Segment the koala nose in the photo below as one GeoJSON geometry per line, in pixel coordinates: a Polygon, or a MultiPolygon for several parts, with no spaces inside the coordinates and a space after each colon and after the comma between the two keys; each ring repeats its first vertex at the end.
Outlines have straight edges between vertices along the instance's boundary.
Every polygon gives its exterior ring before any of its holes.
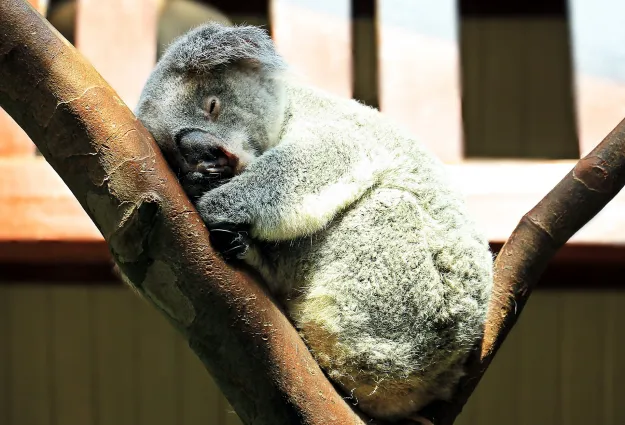
{"type": "Polygon", "coordinates": [[[188,130],[180,133],[176,138],[176,143],[180,152],[189,164],[196,164],[202,161],[211,161],[216,159],[215,152],[218,145],[217,140],[209,134],[200,130],[188,130]]]}

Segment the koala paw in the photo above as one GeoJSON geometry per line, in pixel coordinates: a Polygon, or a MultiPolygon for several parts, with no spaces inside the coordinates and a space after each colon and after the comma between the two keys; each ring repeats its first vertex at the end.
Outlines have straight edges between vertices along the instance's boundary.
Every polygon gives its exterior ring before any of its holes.
{"type": "Polygon", "coordinates": [[[244,259],[251,243],[248,226],[226,222],[217,222],[208,226],[210,239],[212,246],[221,253],[225,260],[240,259],[244,259]]]}

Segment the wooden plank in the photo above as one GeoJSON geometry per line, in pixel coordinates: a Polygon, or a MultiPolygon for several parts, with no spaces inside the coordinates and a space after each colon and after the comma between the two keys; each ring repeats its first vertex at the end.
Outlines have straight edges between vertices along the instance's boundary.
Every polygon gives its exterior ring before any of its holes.
{"type": "Polygon", "coordinates": [[[579,139],[581,155],[585,156],[600,143],[604,136],[612,130],[625,116],[625,83],[620,83],[588,75],[578,74],[576,84],[576,96],[577,120],[579,131],[579,139]]]}
{"type": "Polygon", "coordinates": [[[24,156],[29,157],[35,154],[36,148],[34,144],[28,136],[10,116],[0,107],[0,157],[5,157],[14,156],[19,157],[24,156]]]}
{"type": "Polygon", "coordinates": [[[10,424],[11,400],[11,383],[10,385],[11,374],[10,339],[12,322],[9,315],[9,299],[10,291],[8,286],[0,285],[0,424],[10,424]]]}
{"type": "Polygon", "coordinates": [[[408,128],[445,162],[457,162],[463,157],[458,50],[456,29],[457,17],[455,0],[440,0],[436,2],[425,0],[391,0],[378,3],[379,68],[380,106],[381,110],[408,128]]]}
{"type": "Polygon", "coordinates": [[[528,48],[525,53],[526,61],[525,68],[516,71],[524,74],[525,82],[522,86],[526,91],[523,114],[525,127],[522,156],[533,158],[554,158],[559,159],[580,157],[574,105],[571,100],[574,96],[571,64],[570,29],[568,21],[564,17],[560,19],[529,19],[526,28],[521,35],[526,41],[528,48]]]}
{"type": "MultiPolygon", "coordinates": [[[[537,290],[578,290],[582,289],[601,290],[623,290],[622,276],[625,275],[625,247],[621,246],[570,244],[561,249],[550,262],[537,285],[537,290]]],[[[100,285],[121,286],[118,276],[113,273],[112,261],[109,256],[102,256],[95,262],[88,262],[75,250],[57,254],[41,255],[42,250],[50,249],[59,251],[59,247],[50,247],[45,244],[32,245],[30,255],[24,252],[18,263],[5,262],[0,249],[0,284],[26,284],[35,281],[53,285],[63,284],[100,285]],[[73,261],[62,263],[54,263],[54,255],[65,256],[69,253],[75,256],[73,261]]],[[[498,254],[502,244],[491,244],[492,251],[498,254]]],[[[102,249],[107,245],[101,242],[102,249]]]]}
{"type": "Polygon", "coordinates": [[[213,424],[225,424],[225,414],[221,401],[222,397],[221,392],[199,359],[189,347],[187,341],[180,337],[176,339],[177,356],[180,360],[180,376],[181,386],[179,390],[181,402],[180,411],[181,418],[180,425],[213,424]]]}
{"type": "Polygon", "coordinates": [[[353,98],[369,106],[379,109],[379,69],[378,22],[376,18],[377,0],[351,0],[352,36],[352,64],[353,98]]]}
{"type": "Polygon", "coordinates": [[[168,424],[176,424],[180,422],[180,365],[176,347],[176,340],[178,336],[173,326],[167,322],[164,316],[152,306],[137,296],[134,301],[137,317],[137,323],[133,337],[138,341],[138,355],[132,360],[133,368],[137,370],[138,381],[137,418],[136,425],[152,425],[157,423],[168,424]]]}
{"type": "Polygon", "coordinates": [[[96,395],[95,408],[97,419],[95,423],[99,425],[128,425],[137,423],[138,413],[138,376],[135,364],[138,353],[138,344],[135,327],[137,322],[136,299],[137,295],[125,286],[114,286],[106,287],[101,286],[88,289],[92,291],[93,303],[94,333],[94,387],[96,395]]]}
{"type": "Polygon", "coordinates": [[[67,187],[60,178],[42,157],[28,158],[0,159],[0,197],[2,201],[0,205],[0,240],[64,240],[68,239],[81,240],[101,240],[101,235],[67,187]]]}
{"type": "Polygon", "coordinates": [[[10,378],[9,387],[11,404],[9,414],[12,425],[47,425],[52,424],[52,417],[56,407],[53,400],[53,393],[52,344],[55,336],[52,332],[51,319],[51,293],[54,289],[41,286],[22,286],[7,287],[9,322],[11,326],[8,342],[10,361],[10,378]]]}
{"type": "Polygon", "coordinates": [[[606,336],[605,341],[604,374],[603,372],[604,386],[604,393],[605,425],[620,425],[625,423],[625,408],[623,408],[623,396],[625,393],[625,364],[622,359],[625,359],[625,339],[623,336],[623,329],[625,329],[625,317],[622,312],[625,307],[625,292],[612,293],[605,294],[607,306],[605,328],[606,336]]]}
{"type": "Polygon", "coordinates": [[[467,157],[500,158],[545,158],[558,159],[579,157],[574,115],[569,45],[567,21],[563,18],[484,18],[464,17],[460,26],[464,124],[465,136],[465,152],[467,157]]]}
{"type": "Polygon", "coordinates": [[[585,425],[591,423],[605,423],[604,399],[606,395],[605,391],[602,359],[605,354],[606,328],[606,295],[599,293],[580,292],[561,294],[562,304],[561,326],[562,344],[560,363],[561,413],[562,423],[568,425],[585,425]]]}
{"type": "MultiPolygon", "coordinates": [[[[0,262],[47,262],[100,263],[109,261],[110,256],[99,232],[69,190],[47,163],[41,157],[28,159],[0,159],[0,262]]],[[[468,161],[461,164],[448,164],[451,179],[465,195],[469,207],[481,227],[485,230],[490,241],[494,243],[503,243],[515,227],[522,216],[547,194],[575,165],[572,161],[468,161]]],[[[608,251],[598,251],[595,260],[606,260],[617,263],[622,262],[625,245],[625,192],[621,192],[559,252],[558,256],[577,255],[582,261],[594,252],[583,247],[604,247],[608,251]]]]}
{"type": "Polygon", "coordinates": [[[270,14],[272,33],[277,49],[292,67],[294,72],[316,85],[340,96],[351,97],[352,93],[351,60],[351,30],[349,0],[337,0],[330,2],[317,2],[313,0],[272,0],[270,4],[270,14]]]}
{"type": "Polygon", "coordinates": [[[100,1],[96,0],[79,0],[76,30],[76,44],[79,49],[116,91],[128,106],[134,108],[144,84],[152,69],[156,59],[156,37],[159,0],[139,0],[135,1],[117,0],[100,1]]]}
{"type": "MultiPolygon", "coordinates": [[[[62,281],[66,279],[75,281],[82,277],[84,281],[93,281],[91,274],[94,270],[101,274],[107,280],[111,280],[112,258],[108,246],[101,237],[91,240],[83,240],[83,235],[79,235],[80,239],[51,239],[55,234],[39,237],[31,234],[24,239],[18,239],[10,236],[5,240],[0,239],[0,267],[2,271],[0,280],[6,281],[15,270],[11,271],[12,266],[22,266],[30,264],[33,268],[25,271],[19,271],[20,275],[10,277],[22,281],[37,281],[43,274],[46,280],[62,281]],[[72,270],[65,269],[71,265],[72,270]]],[[[79,216],[78,225],[91,223],[88,217],[79,216]]]]}
{"type": "MultiPolygon", "coordinates": [[[[465,194],[469,208],[482,228],[486,230],[489,240],[502,242],[506,240],[523,215],[536,205],[558,182],[568,174],[575,165],[575,161],[468,161],[462,164],[448,166],[451,177],[460,190],[465,194]]],[[[570,244],[612,245],[623,245],[625,241],[625,217],[622,212],[625,208],[625,192],[621,191],[595,218],[571,238],[570,244]]]]}
{"type": "Polygon", "coordinates": [[[516,412],[519,424],[528,424],[543,423],[553,425],[561,424],[559,401],[560,386],[559,379],[559,367],[561,352],[561,324],[559,319],[561,312],[561,292],[538,292],[533,295],[528,302],[517,325],[517,330],[521,340],[519,362],[515,367],[518,374],[518,380],[510,384],[519,386],[517,403],[519,407],[516,412]]]}
{"type": "MultiPolygon", "coordinates": [[[[217,11],[223,14],[232,24],[239,25],[251,25],[262,26],[268,29],[272,28],[269,18],[269,1],[265,0],[240,1],[224,0],[212,0],[209,2],[202,2],[204,6],[209,7],[204,4],[209,3],[213,13],[217,11]]],[[[182,0],[185,1],[197,1],[195,0],[182,0]]],[[[175,1],[180,2],[181,0],[175,1]]]]}
{"type": "Polygon", "coordinates": [[[625,38],[625,29],[620,23],[620,18],[625,12],[625,4],[612,0],[569,0],[574,71],[576,84],[576,94],[575,99],[580,140],[580,148],[584,156],[625,116],[625,63],[622,53],[622,42],[625,38]]]}
{"type": "Polygon", "coordinates": [[[517,384],[520,377],[520,370],[518,366],[520,360],[521,342],[519,329],[514,328],[492,362],[475,392],[476,403],[475,424],[493,424],[520,425],[518,413],[521,407],[518,403],[520,390],[517,384]]]}
{"type": "Polygon", "coordinates": [[[88,287],[80,286],[62,286],[53,288],[51,294],[52,312],[51,316],[52,334],[52,354],[53,362],[51,366],[53,375],[53,400],[54,406],[53,423],[68,425],[81,425],[93,423],[95,416],[94,370],[93,366],[94,350],[93,315],[93,298],[88,287]]]}

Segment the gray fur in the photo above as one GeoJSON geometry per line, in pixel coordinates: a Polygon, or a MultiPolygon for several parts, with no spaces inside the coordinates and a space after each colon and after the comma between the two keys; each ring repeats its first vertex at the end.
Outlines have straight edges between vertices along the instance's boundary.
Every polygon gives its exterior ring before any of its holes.
{"type": "Polygon", "coordinates": [[[275,54],[273,44],[267,33],[260,28],[252,26],[240,26],[234,27],[226,26],[216,23],[211,23],[200,27],[178,38],[168,49],[162,60],[167,62],[170,70],[184,73],[189,72],[204,72],[242,60],[254,62],[260,64],[267,69],[280,70],[285,68],[285,64],[280,56],[275,54]],[[205,49],[208,45],[212,46],[210,50],[205,49]]]}
{"type": "Polygon", "coordinates": [[[144,90],[136,112],[161,147],[207,225],[218,228],[223,222],[236,229],[249,229],[251,240],[234,240],[245,247],[238,256],[261,272],[270,289],[284,302],[289,315],[323,369],[366,413],[378,418],[397,420],[410,416],[432,400],[448,398],[461,375],[464,358],[481,336],[492,284],[492,257],[485,237],[476,228],[461,197],[448,182],[443,166],[427,149],[377,111],[350,100],[334,96],[288,78],[266,32],[250,27],[224,27],[214,24],[198,28],[174,43],[157,65],[144,90]],[[234,177],[208,182],[187,166],[206,153],[207,147],[219,147],[238,156],[242,164],[234,177]],[[174,141],[181,129],[195,129],[202,142],[193,142],[183,155],[174,141]],[[222,110],[218,120],[207,120],[201,104],[212,95],[221,99],[222,110]]]}

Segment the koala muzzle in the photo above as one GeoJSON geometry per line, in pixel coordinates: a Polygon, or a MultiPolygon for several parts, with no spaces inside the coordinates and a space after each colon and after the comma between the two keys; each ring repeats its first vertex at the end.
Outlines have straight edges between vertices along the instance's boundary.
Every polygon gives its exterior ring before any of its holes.
{"type": "Polygon", "coordinates": [[[184,158],[186,162],[188,172],[198,172],[209,178],[220,179],[229,178],[234,175],[234,171],[238,163],[238,158],[223,148],[219,139],[204,131],[198,130],[183,131],[176,139],[176,143],[180,152],[184,158]]]}

